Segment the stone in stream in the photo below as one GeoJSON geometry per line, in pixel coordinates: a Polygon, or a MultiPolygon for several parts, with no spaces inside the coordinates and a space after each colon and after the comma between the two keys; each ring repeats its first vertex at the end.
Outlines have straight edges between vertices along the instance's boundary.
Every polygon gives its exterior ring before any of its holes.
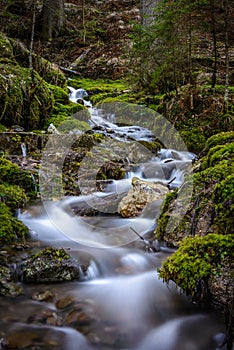
{"type": "Polygon", "coordinates": [[[126,197],[121,200],[118,206],[118,213],[124,217],[132,217],[139,216],[147,204],[148,204],[160,199],[163,199],[169,191],[168,187],[160,183],[145,181],[136,177],[133,177],[132,182],[132,187],[129,191],[126,197]]]}
{"type": "Polygon", "coordinates": [[[57,282],[70,281],[75,280],[80,278],[82,269],[80,264],[76,261],[71,259],[67,253],[62,249],[46,248],[37,254],[36,254],[26,261],[24,263],[22,277],[23,282],[44,283],[50,283],[57,282]]]}
{"type": "Polygon", "coordinates": [[[18,284],[13,281],[11,270],[6,266],[0,266],[0,295],[9,296],[14,297],[20,295],[22,291],[22,287],[18,284]]]}

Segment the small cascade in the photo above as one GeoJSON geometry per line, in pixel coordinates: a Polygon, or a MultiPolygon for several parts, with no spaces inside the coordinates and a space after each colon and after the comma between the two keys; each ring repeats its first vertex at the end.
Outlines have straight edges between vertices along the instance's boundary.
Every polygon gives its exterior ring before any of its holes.
{"type": "Polygon", "coordinates": [[[27,155],[27,150],[26,145],[23,141],[21,144],[22,155],[24,160],[26,159],[27,155]]]}
{"type": "Polygon", "coordinates": [[[81,88],[77,89],[74,88],[70,86],[68,86],[69,92],[69,98],[72,102],[76,103],[80,103],[84,104],[84,106],[88,107],[92,107],[92,103],[84,98],[86,96],[87,98],[88,94],[87,91],[81,88]]]}

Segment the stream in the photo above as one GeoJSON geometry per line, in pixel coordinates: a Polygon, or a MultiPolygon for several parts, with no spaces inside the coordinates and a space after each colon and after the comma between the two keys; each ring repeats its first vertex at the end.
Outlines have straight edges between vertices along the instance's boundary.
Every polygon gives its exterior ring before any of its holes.
{"type": "MultiPolygon", "coordinates": [[[[142,161],[128,172],[123,180],[112,180],[107,183],[103,192],[93,192],[77,197],[67,197],[60,200],[47,202],[33,201],[19,213],[19,218],[29,227],[36,251],[42,246],[64,247],[71,256],[79,259],[88,266],[86,273],[81,280],[72,282],[51,284],[23,284],[23,294],[16,298],[0,298],[0,337],[10,339],[11,347],[4,347],[0,339],[0,348],[46,350],[109,350],[113,349],[134,350],[210,350],[227,349],[222,345],[225,330],[222,316],[217,312],[192,304],[184,294],[172,283],[168,285],[158,278],[157,269],[173,251],[162,242],[153,242],[155,250],[150,252],[145,249],[145,241],[152,238],[155,227],[155,218],[159,216],[161,200],[157,201],[145,209],[138,218],[121,218],[113,209],[107,213],[101,211],[96,215],[84,216],[74,215],[72,209],[84,205],[93,206],[102,199],[114,194],[120,197],[120,193],[126,193],[131,186],[131,181],[134,176],[145,180],[171,182],[172,188],[181,186],[188,166],[196,156],[188,152],[171,149],[162,149],[157,157],[150,155],[150,159],[142,161]],[[33,296],[49,292],[50,298],[40,301],[33,296]],[[145,240],[140,239],[133,230],[140,234],[145,240]]],[[[154,135],[145,128],[137,126],[128,127],[115,125],[114,115],[106,117],[96,109],[92,109],[90,125],[95,129],[98,125],[102,133],[112,130],[110,137],[120,142],[128,142],[129,134],[131,140],[152,140],[154,135]]]]}

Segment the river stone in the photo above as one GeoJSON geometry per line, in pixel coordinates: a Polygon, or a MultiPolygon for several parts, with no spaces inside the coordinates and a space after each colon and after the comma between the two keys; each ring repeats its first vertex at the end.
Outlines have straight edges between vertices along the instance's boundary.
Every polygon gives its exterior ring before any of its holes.
{"type": "Polygon", "coordinates": [[[10,269],[6,266],[0,266],[0,295],[9,296],[13,297],[17,296],[22,293],[22,288],[19,284],[15,283],[12,279],[12,275],[10,269]]]}
{"type": "Polygon", "coordinates": [[[162,199],[165,197],[169,190],[166,186],[160,183],[156,182],[151,182],[140,179],[136,177],[133,177],[132,182],[132,187],[129,191],[126,197],[121,200],[118,206],[118,212],[121,216],[126,217],[134,217],[140,215],[146,205],[160,199],[162,199]]]}
{"type": "Polygon", "coordinates": [[[51,291],[47,290],[44,291],[35,293],[32,297],[32,299],[38,301],[43,302],[41,301],[51,302],[53,300],[54,296],[54,295],[51,291]]]}
{"type": "Polygon", "coordinates": [[[76,261],[71,259],[67,253],[63,249],[45,248],[40,253],[36,254],[26,261],[25,262],[23,268],[22,281],[30,283],[51,283],[56,282],[71,281],[80,278],[80,273],[81,267],[76,261]]]}

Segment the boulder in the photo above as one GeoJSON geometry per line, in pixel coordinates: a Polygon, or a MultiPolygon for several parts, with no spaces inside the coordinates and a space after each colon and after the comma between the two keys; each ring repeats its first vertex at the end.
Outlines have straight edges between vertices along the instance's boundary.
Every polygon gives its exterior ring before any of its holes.
{"type": "Polygon", "coordinates": [[[164,198],[169,191],[168,187],[158,182],[151,182],[140,179],[136,177],[133,177],[132,182],[132,187],[129,191],[126,197],[121,200],[118,206],[118,212],[121,216],[126,217],[134,217],[140,215],[143,210],[146,206],[146,205],[158,200],[164,198]]]}
{"type": "Polygon", "coordinates": [[[81,267],[77,261],[71,259],[67,253],[62,249],[46,248],[40,252],[32,256],[31,258],[24,262],[22,277],[22,281],[30,283],[50,283],[67,281],[71,281],[80,278],[81,267]]]}

